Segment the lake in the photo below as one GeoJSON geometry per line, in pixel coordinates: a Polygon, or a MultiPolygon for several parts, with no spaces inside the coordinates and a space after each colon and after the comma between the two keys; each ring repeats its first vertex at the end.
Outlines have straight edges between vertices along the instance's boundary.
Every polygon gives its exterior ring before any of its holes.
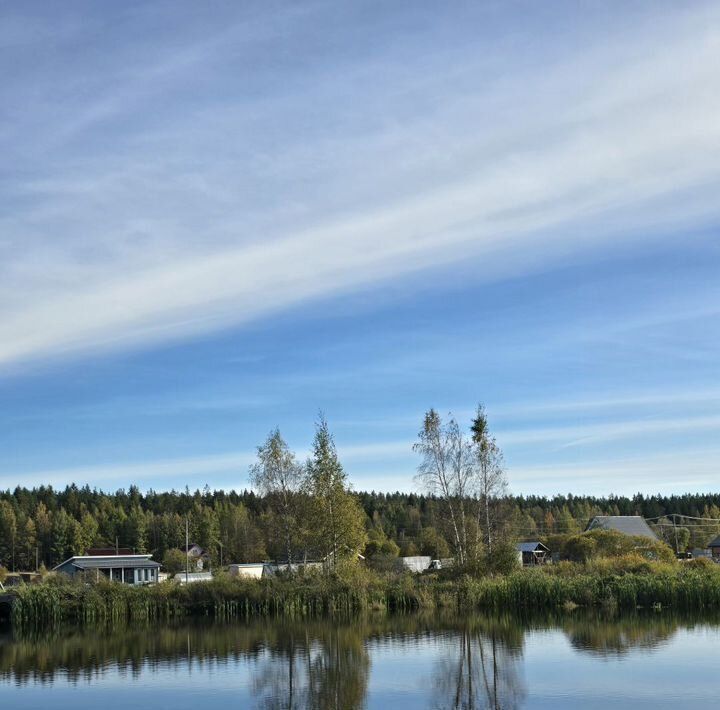
{"type": "Polygon", "coordinates": [[[219,624],[208,621],[173,627],[78,630],[66,629],[50,634],[0,633],[0,695],[2,708],[111,709],[134,707],[213,710],[217,708],[554,708],[640,708],[717,707],[720,690],[716,653],[720,645],[720,620],[678,618],[662,613],[621,619],[574,615],[555,621],[534,621],[476,616],[466,618],[413,616],[373,617],[346,622],[328,620],[297,623],[277,621],[219,624]]]}

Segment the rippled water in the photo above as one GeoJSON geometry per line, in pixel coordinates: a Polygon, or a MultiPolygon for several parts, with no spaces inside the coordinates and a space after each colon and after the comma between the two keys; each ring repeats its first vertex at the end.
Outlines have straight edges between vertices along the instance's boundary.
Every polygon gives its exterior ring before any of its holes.
{"type": "Polygon", "coordinates": [[[716,653],[720,646],[720,627],[715,620],[680,620],[660,614],[651,616],[616,619],[573,617],[556,622],[523,622],[508,618],[430,618],[415,616],[370,618],[351,622],[316,621],[305,624],[267,621],[249,624],[195,623],[189,626],[112,630],[70,630],[38,636],[0,635],[0,708],[115,708],[140,707],[213,710],[217,708],[584,708],[637,708],[720,707],[720,689],[716,653]]]}

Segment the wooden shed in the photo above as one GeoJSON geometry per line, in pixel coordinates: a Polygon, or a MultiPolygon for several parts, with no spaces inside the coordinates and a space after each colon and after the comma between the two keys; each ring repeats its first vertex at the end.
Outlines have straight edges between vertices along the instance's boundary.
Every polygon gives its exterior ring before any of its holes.
{"type": "Polygon", "coordinates": [[[518,560],[525,566],[532,566],[545,564],[548,555],[551,550],[541,542],[537,541],[531,541],[529,542],[522,542],[517,544],[516,548],[518,556],[518,560]]]}

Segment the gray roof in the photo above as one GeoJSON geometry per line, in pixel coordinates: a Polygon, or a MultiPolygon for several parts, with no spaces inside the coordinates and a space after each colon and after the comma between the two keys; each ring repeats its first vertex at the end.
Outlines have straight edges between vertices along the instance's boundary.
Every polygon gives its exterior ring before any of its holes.
{"type": "Polygon", "coordinates": [[[646,537],[654,540],[658,540],[657,536],[642,516],[595,516],[588,525],[586,530],[601,529],[617,531],[629,535],[646,537]]]}
{"type": "Polygon", "coordinates": [[[534,552],[539,549],[541,549],[544,551],[549,551],[549,549],[542,543],[538,541],[533,541],[531,542],[522,542],[516,544],[516,550],[520,552],[534,552]]]}
{"type": "Polygon", "coordinates": [[[137,568],[159,568],[160,564],[150,559],[151,555],[114,555],[112,556],[75,556],[58,565],[55,569],[58,569],[68,564],[79,569],[107,569],[111,568],[115,569],[124,568],[128,569],[137,568]]]}
{"type": "Polygon", "coordinates": [[[719,535],[709,543],[707,547],[709,548],[714,547],[720,547],[720,535],[719,535]]]}

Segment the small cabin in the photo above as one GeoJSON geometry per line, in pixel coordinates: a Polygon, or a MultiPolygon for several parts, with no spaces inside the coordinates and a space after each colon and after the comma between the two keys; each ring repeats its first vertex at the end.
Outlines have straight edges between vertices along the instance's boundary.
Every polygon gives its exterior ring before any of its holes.
{"type": "Polygon", "coordinates": [[[720,534],[708,544],[708,548],[710,551],[712,558],[716,560],[720,560],[720,534]]]}
{"type": "Polygon", "coordinates": [[[549,548],[539,541],[532,541],[528,542],[521,542],[516,545],[518,560],[523,566],[533,566],[545,564],[550,552],[549,548]]]}

